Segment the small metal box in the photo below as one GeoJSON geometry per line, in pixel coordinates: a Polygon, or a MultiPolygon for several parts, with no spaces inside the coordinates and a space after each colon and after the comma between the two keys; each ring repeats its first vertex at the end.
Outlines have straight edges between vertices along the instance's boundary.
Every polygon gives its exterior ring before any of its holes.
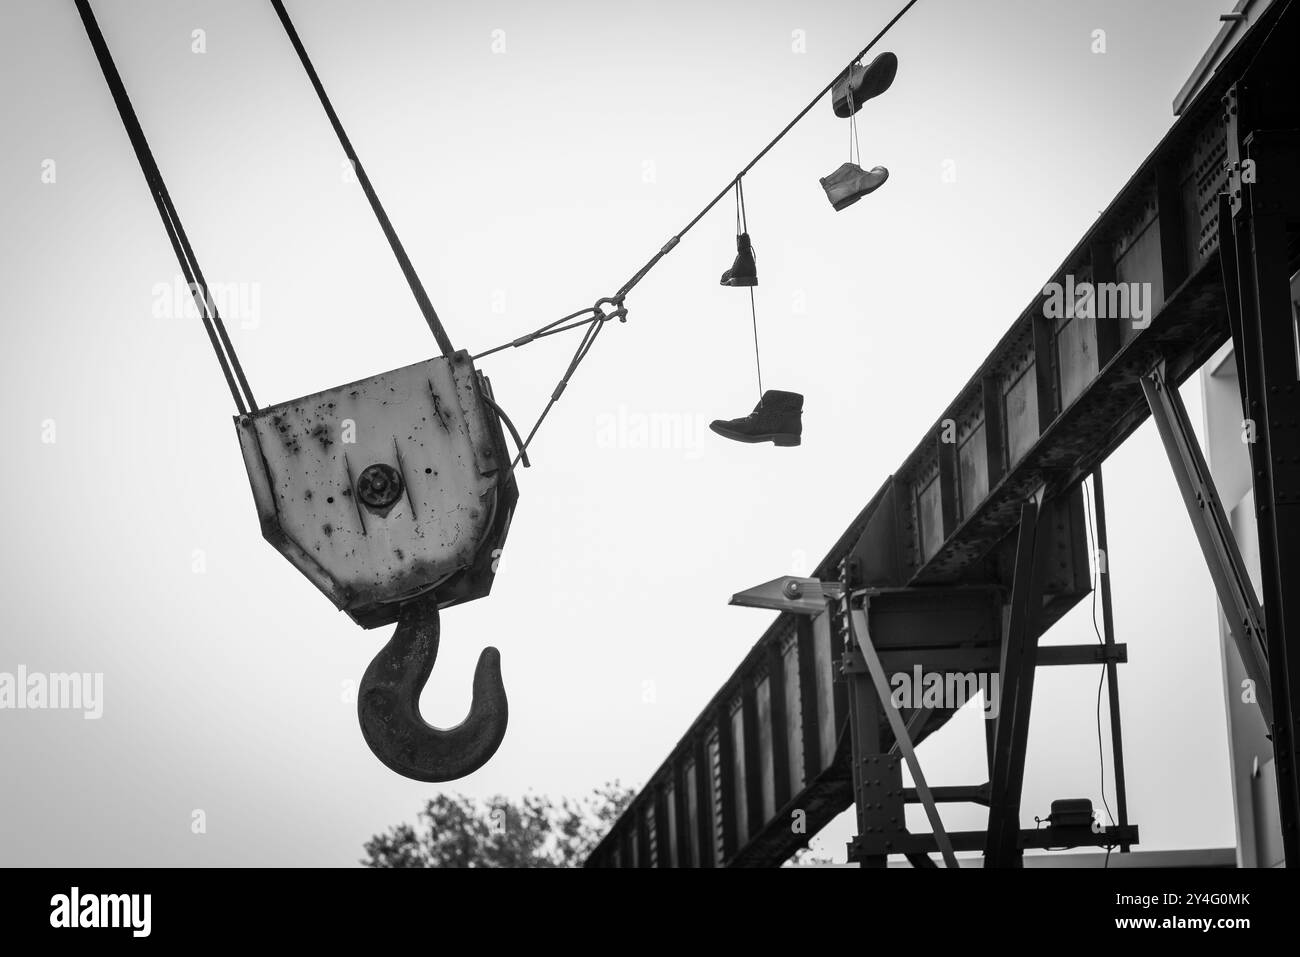
{"type": "Polygon", "coordinates": [[[487,595],[518,494],[488,380],[476,371],[467,353],[461,351],[448,358],[441,356],[235,418],[263,535],[341,609],[366,629],[397,620],[399,603],[434,588],[441,608],[487,595]]]}

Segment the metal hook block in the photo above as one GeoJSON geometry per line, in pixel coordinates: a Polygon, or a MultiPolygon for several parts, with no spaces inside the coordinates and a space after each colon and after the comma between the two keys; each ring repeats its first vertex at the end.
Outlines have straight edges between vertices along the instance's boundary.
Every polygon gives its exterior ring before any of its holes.
{"type": "Polygon", "coordinates": [[[443,607],[487,595],[491,587],[493,562],[503,544],[518,494],[488,381],[476,372],[467,354],[459,351],[452,358],[438,357],[238,417],[236,423],[264,536],[354,621],[368,628],[395,621],[402,603],[435,587],[443,607]]]}

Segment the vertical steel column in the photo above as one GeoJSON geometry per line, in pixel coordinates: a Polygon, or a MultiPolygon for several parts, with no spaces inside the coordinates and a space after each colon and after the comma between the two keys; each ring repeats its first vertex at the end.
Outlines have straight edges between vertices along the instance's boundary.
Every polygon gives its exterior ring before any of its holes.
{"type": "MultiPolygon", "coordinates": [[[[858,835],[870,836],[877,825],[877,816],[868,810],[874,805],[868,799],[877,795],[879,788],[872,785],[872,775],[882,773],[873,763],[885,755],[883,727],[880,718],[881,703],[868,680],[850,680],[848,694],[851,746],[852,774],[858,835]]],[[[887,769],[886,777],[895,776],[899,798],[888,798],[886,810],[899,817],[905,814],[905,806],[901,796],[901,771],[887,769]]],[[[861,868],[887,868],[888,853],[858,855],[857,862],[861,868]]]]}
{"type": "Polygon", "coordinates": [[[1300,624],[1300,389],[1297,384],[1296,329],[1289,289],[1288,258],[1288,221],[1300,217],[1293,174],[1300,162],[1297,131],[1253,132],[1242,143],[1246,158],[1254,163],[1258,178],[1235,191],[1234,239],[1240,307],[1234,330],[1235,345],[1241,351],[1248,424],[1253,426],[1255,439],[1251,446],[1263,590],[1263,601],[1274,712],[1272,726],[1283,849],[1288,867],[1300,867],[1300,783],[1297,766],[1300,717],[1295,696],[1300,689],[1300,647],[1295,647],[1287,630],[1300,624]]]}
{"type": "MultiPolygon", "coordinates": [[[[1108,652],[1113,652],[1116,644],[1114,630],[1110,572],[1110,556],[1108,545],[1104,489],[1101,464],[1097,464],[1093,472],[1093,490],[1095,502],[1098,574],[1101,591],[1104,641],[1108,652]]],[[[1105,669],[1108,688],[1109,710],[1112,746],[1113,774],[1115,784],[1117,823],[1121,829],[1128,828],[1127,804],[1119,694],[1117,683],[1118,668],[1114,657],[1108,653],[1105,669]]],[[[1129,853],[1131,845],[1124,841],[1120,846],[1121,853],[1129,853]]],[[[1104,778],[1102,784],[1104,801],[1104,778]]]]}
{"type": "Polygon", "coordinates": [[[1031,500],[1022,506],[1009,620],[1003,650],[1001,673],[1001,699],[997,724],[993,771],[990,776],[990,808],[985,850],[985,867],[1022,867],[1022,854],[1019,844],[1019,817],[1033,688],[1037,661],[1037,644],[1045,579],[1050,531],[1039,518],[1039,506],[1031,500]]]}

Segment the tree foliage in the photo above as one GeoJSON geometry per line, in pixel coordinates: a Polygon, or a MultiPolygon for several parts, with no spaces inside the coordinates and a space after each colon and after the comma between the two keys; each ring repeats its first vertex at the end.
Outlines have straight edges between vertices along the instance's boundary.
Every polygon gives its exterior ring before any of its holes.
{"type": "Polygon", "coordinates": [[[454,793],[442,793],[427,801],[415,824],[402,823],[367,841],[362,865],[379,868],[460,867],[579,867],[635,795],[635,791],[614,781],[596,789],[591,795],[580,799],[562,798],[556,801],[544,795],[526,794],[517,801],[499,795],[485,801],[454,793]]]}

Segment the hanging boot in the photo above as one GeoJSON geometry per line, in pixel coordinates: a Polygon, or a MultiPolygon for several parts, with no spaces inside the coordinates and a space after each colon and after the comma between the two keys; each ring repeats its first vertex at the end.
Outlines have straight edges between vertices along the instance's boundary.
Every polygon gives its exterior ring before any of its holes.
{"type": "Polygon", "coordinates": [[[748,233],[742,233],[737,236],[737,247],[738,251],[732,267],[723,273],[720,282],[722,286],[739,287],[752,287],[757,285],[756,263],[751,242],[748,233]]]}
{"type": "Polygon", "coordinates": [[[744,418],[729,420],[715,420],[710,425],[710,429],[723,437],[746,443],[770,441],[777,446],[797,446],[801,444],[801,419],[803,396],[797,393],[774,390],[765,391],[752,413],[744,418]]]}
{"type": "Polygon", "coordinates": [[[883,93],[891,86],[897,73],[898,61],[894,53],[886,52],[879,55],[867,66],[855,64],[835,82],[832,92],[834,114],[842,118],[848,118],[859,110],[866,101],[883,93]]]}
{"type": "Polygon", "coordinates": [[[819,180],[835,210],[839,211],[851,205],[883,184],[889,176],[888,170],[881,166],[874,167],[869,171],[865,171],[857,164],[845,163],[830,175],[819,180]]]}

